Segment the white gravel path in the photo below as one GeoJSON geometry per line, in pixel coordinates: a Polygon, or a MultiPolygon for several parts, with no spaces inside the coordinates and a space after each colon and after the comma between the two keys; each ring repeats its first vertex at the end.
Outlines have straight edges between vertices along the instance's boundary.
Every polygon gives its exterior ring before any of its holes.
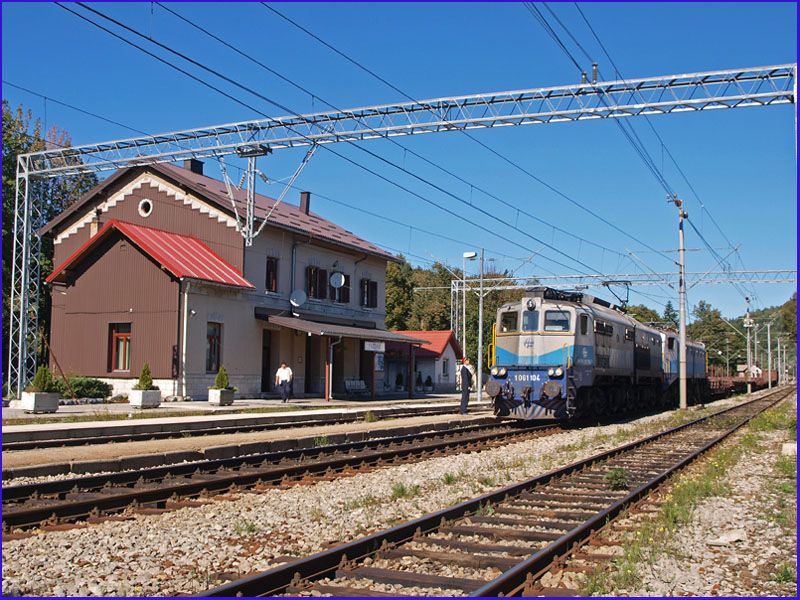
{"type": "MultiPolygon", "coordinates": [[[[671,412],[622,424],[571,431],[473,454],[464,454],[387,468],[345,479],[260,493],[244,493],[230,501],[213,501],[201,507],[188,508],[153,516],[137,515],[126,521],[108,521],[87,527],[41,533],[25,539],[3,541],[2,589],[3,595],[168,595],[196,593],[227,579],[267,569],[282,555],[305,555],[440,509],[489,490],[536,475],[621,443],[620,432],[650,428],[654,430],[671,416],[671,412]],[[398,483],[412,491],[407,497],[399,497],[398,483]],[[443,479],[446,474],[456,477],[449,485],[443,479]]],[[[735,401],[727,400],[709,405],[715,411],[735,401]]]]}

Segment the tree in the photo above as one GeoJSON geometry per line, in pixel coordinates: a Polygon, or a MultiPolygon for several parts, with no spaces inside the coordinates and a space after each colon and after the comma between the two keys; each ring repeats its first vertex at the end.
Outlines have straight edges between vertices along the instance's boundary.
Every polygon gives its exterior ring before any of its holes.
{"type": "Polygon", "coordinates": [[[679,326],[679,315],[673,306],[670,300],[668,300],[665,306],[662,318],[663,322],[668,326],[677,329],[679,326]]]}
{"type": "Polygon", "coordinates": [[[400,254],[401,263],[390,262],[387,267],[386,276],[386,313],[385,324],[388,329],[397,330],[409,330],[413,300],[413,268],[400,254]]]}
{"type": "Polygon", "coordinates": [[[687,334],[690,339],[704,342],[710,364],[724,365],[728,347],[726,340],[730,343],[729,327],[723,319],[719,310],[712,307],[708,302],[700,300],[691,312],[696,321],[687,326],[687,334]]]}
{"type": "MultiPolygon", "coordinates": [[[[17,155],[59,147],[67,147],[72,144],[68,133],[55,127],[43,134],[42,122],[38,119],[34,120],[31,111],[19,106],[13,110],[4,99],[2,105],[2,210],[3,320],[2,338],[4,382],[7,365],[10,306],[10,292],[12,284],[13,242],[17,155]]],[[[97,184],[97,178],[92,174],[73,177],[59,177],[31,180],[31,193],[41,200],[42,215],[40,220],[32,225],[38,229],[60,213],[76,199],[97,184]]],[[[49,332],[50,312],[49,294],[42,288],[39,304],[39,317],[40,331],[49,332]]],[[[53,246],[49,240],[43,240],[40,258],[42,280],[52,271],[53,246]]],[[[40,361],[47,359],[40,346],[40,361]]]]}
{"type": "Polygon", "coordinates": [[[644,305],[640,304],[641,305],[630,305],[626,307],[625,312],[632,317],[643,323],[654,322],[652,323],[657,323],[661,321],[661,316],[654,310],[644,305]]]}

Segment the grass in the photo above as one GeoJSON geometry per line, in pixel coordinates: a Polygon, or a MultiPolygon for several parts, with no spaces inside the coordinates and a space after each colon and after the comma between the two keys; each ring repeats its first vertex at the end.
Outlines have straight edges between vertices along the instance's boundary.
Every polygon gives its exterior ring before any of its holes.
{"type": "Polygon", "coordinates": [[[446,473],[442,478],[442,482],[446,485],[452,485],[456,483],[458,479],[457,476],[451,473],[446,473]]]}
{"type": "Polygon", "coordinates": [[[238,536],[247,535],[251,535],[259,531],[259,527],[253,522],[245,519],[240,519],[234,522],[234,531],[238,536]]]}
{"type": "Polygon", "coordinates": [[[358,498],[352,501],[345,504],[344,507],[346,510],[350,510],[362,508],[366,508],[381,504],[380,499],[375,496],[371,495],[367,495],[358,498]]]}
{"type": "Polygon", "coordinates": [[[329,440],[328,436],[322,435],[324,436],[318,436],[314,438],[313,443],[314,447],[320,447],[329,445],[329,440]]]}
{"type": "Polygon", "coordinates": [[[487,502],[486,504],[479,504],[479,508],[476,510],[475,515],[478,516],[492,516],[497,512],[491,502],[487,502]]]}
{"type": "Polygon", "coordinates": [[[480,478],[478,481],[482,486],[487,487],[494,487],[496,484],[495,479],[491,477],[487,476],[480,478]]]}
{"type": "Polygon", "coordinates": [[[796,582],[796,573],[789,563],[784,563],[780,564],[773,575],[773,581],[780,583],[789,583],[796,582]]]}
{"type": "Polygon", "coordinates": [[[379,420],[379,417],[372,411],[366,411],[364,414],[364,422],[367,423],[371,423],[375,422],[379,420]]]}
{"type": "Polygon", "coordinates": [[[407,485],[401,482],[393,484],[391,497],[394,499],[409,498],[418,495],[420,492],[420,485],[407,485]]]}
{"type": "Polygon", "coordinates": [[[601,569],[597,569],[587,574],[584,579],[580,587],[579,592],[579,596],[610,596],[608,576],[607,572],[601,569]]]}
{"type": "Polygon", "coordinates": [[[786,478],[795,479],[797,478],[797,463],[795,458],[790,456],[785,456],[781,455],[777,460],[775,464],[776,469],[780,475],[786,478]]]}

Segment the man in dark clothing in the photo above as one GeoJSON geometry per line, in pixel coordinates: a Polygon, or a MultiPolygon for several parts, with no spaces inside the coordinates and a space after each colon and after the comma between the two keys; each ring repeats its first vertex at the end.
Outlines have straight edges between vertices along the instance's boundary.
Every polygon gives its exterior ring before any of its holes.
{"type": "Polygon", "coordinates": [[[468,358],[464,358],[460,373],[461,381],[461,397],[460,414],[467,414],[467,409],[472,381],[472,373],[468,366],[470,362],[468,358]]]}

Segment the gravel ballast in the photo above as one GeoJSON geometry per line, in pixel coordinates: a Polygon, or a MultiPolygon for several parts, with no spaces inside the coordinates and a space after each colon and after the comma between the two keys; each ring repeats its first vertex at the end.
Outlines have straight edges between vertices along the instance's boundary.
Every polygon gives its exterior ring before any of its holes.
{"type": "MultiPolygon", "coordinates": [[[[278,556],[303,556],[454,504],[503,485],[532,477],[627,441],[617,435],[644,425],[661,429],[671,412],[619,424],[565,432],[481,452],[433,459],[422,462],[386,468],[349,478],[259,493],[245,493],[158,515],[135,515],[129,520],[103,522],[86,527],[44,533],[3,543],[3,595],[167,595],[197,593],[231,578],[262,571],[279,563],[278,556]],[[453,481],[447,485],[443,479],[447,473],[453,481]]],[[[709,405],[714,412],[737,401],[729,399],[709,405]]]]}

